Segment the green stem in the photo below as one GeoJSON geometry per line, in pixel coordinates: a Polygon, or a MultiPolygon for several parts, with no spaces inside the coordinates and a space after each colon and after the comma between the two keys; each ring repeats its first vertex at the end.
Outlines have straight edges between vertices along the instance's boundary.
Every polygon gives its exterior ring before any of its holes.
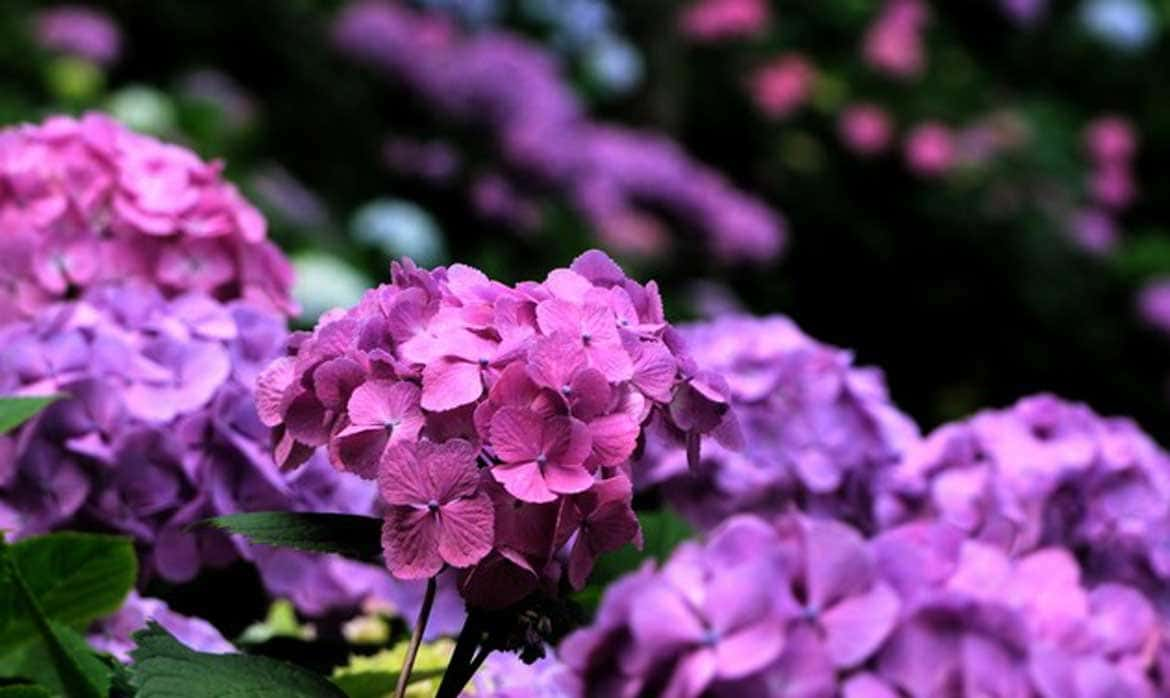
{"type": "Polygon", "coordinates": [[[469,610],[467,618],[458,638],[451,660],[444,675],[435,698],[457,698],[474,673],[473,665],[476,652],[479,647],[481,634],[479,617],[475,610],[469,610]]]}
{"type": "Polygon", "coordinates": [[[424,634],[435,596],[437,585],[435,577],[430,577],[428,581],[423,601],[398,680],[397,687],[395,693],[395,698],[404,698],[418,650],[424,634]]]}

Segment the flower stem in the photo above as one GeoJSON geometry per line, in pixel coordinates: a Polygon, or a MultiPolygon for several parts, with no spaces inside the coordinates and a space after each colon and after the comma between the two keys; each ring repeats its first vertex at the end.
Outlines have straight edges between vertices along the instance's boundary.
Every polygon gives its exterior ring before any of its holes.
{"type": "Polygon", "coordinates": [[[470,680],[474,672],[474,658],[479,647],[482,633],[479,615],[475,609],[469,609],[468,615],[456,643],[455,649],[450,662],[444,675],[435,698],[456,698],[470,680]]]}
{"type": "Polygon", "coordinates": [[[435,596],[437,585],[435,576],[428,579],[423,601],[398,680],[397,687],[395,693],[395,698],[404,698],[418,650],[424,634],[435,596]]]}

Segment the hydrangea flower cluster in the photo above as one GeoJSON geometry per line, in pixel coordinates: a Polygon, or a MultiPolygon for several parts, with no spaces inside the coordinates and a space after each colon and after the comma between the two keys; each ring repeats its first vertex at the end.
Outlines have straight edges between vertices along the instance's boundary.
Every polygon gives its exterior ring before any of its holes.
{"type": "Polygon", "coordinates": [[[921,517],[934,517],[962,530],[965,534],[1018,555],[1050,546],[1065,546],[1076,554],[1092,582],[1124,582],[1169,601],[1170,567],[1170,457],[1129,419],[1100,417],[1084,405],[1066,402],[1048,394],[1024,399],[1007,409],[982,411],[966,421],[942,426],[907,452],[905,458],[877,487],[876,517],[885,526],[921,517]]]}
{"type": "Polygon", "coordinates": [[[290,312],[290,268],[278,250],[267,239],[264,219],[220,174],[221,164],[203,162],[191,151],[131,132],[108,117],[92,113],[81,118],[52,117],[39,125],[24,125],[0,131],[0,278],[0,323],[28,316],[55,300],[74,297],[85,289],[105,281],[139,277],[172,297],[188,292],[204,292],[223,302],[243,298],[261,307],[290,312]]]}
{"type": "Polygon", "coordinates": [[[668,502],[698,526],[713,527],[729,515],[741,512],[776,514],[794,506],[864,524],[869,521],[871,480],[880,472],[891,467],[920,438],[916,425],[891,404],[881,373],[877,369],[853,367],[851,353],[812,340],[786,317],[727,316],[713,321],[680,326],[679,330],[698,365],[723,375],[729,386],[731,404],[744,435],[744,448],[736,452],[714,443],[704,448],[699,467],[690,472],[684,451],[649,443],[637,471],[639,486],[660,484],[668,502]]]}
{"type": "Polygon", "coordinates": [[[193,651],[221,654],[236,652],[236,648],[222,636],[216,628],[203,619],[185,616],[171,610],[165,602],[154,598],[142,597],[132,590],[118,612],[95,623],[89,630],[87,638],[89,644],[96,650],[110,654],[122,662],[132,662],[130,654],[136,647],[133,637],[134,633],[145,628],[149,621],[156,622],[193,651]]]}
{"type": "Polygon", "coordinates": [[[764,0],[697,0],[683,8],[679,16],[678,25],[682,34],[695,42],[712,42],[755,35],[767,27],[770,17],[769,4],[764,0]]]}
{"type": "Polygon", "coordinates": [[[703,543],[685,543],[658,571],[650,564],[614,585],[604,596],[595,625],[570,635],[560,646],[561,659],[582,680],[582,696],[766,697],[931,698],[943,695],[984,695],[1057,698],[1121,695],[1148,698],[1165,693],[1166,647],[1158,642],[1168,624],[1139,592],[1119,584],[1085,587],[1075,560],[1066,550],[1049,547],[1014,560],[996,547],[962,538],[955,529],[933,524],[911,524],[869,539],[835,520],[785,516],[773,522],[747,515],[729,519],[703,543]]]}
{"type": "Polygon", "coordinates": [[[403,580],[432,577],[445,567],[461,568],[461,591],[471,605],[489,607],[513,603],[542,584],[554,590],[563,575],[573,588],[581,588],[597,555],[638,539],[639,529],[631,507],[630,462],[645,423],[654,416],[686,436],[691,453],[697,456],[699,433],[714,432],[725,442],[734,441],[737,427],[727,414],[726,387],[717,377],[698,371],[665,318],[656,285],[633,283],[606,255],[592,250],[544,280],[507,287],[462,264],[425,272],[406,260],[392,265],[392,282],[371,290],[355,308],[326,315],[311,334],[295,338],[290,355],[274,362],[257,381],[257,401],[262,421],[277,430],[276,458],[283,468],[294,467],[323,445],[338,469],[378,481],[386,510],[383,541],[387,566],[403,580]]]}
{"type": "MultiPolygon", "coordinates": [[[[631,229],[638,232],[656,209],[667,211],[675,222],[695,226],[719,257],[736,261],[769,258],[779,253],[784,239],[784,222],[761,202],[742,193],[720,175],[690,158],[672,141],[651,134],[589,121],[574,93],[562,81],[556,62],[542,49],[507,32],[491,30],[467,35],[441,15],[417,13],[398,4],[376,0],[363,0],[350,5],[340,16],[335,29],[336,42],[344,52],[380,67],[422,97],[433,108],[449,116],[487,129],[493,136],[506,164],[528,181],[538,181],[564,192],[569,201],[583,212],[607,242],[621,247],[631,229]]],[[[629,247],[644,249],[644,236],[635,236],[629,247]]]]}
{"type": "Polygon", "coordinates": [[[244,511],[283,509],[372,513],[377,491],[362,480],[337,473],[321,458],[289,478],[274,468],[269,451],[270,432],[256,416],[250,388],[262,367],[279,353],[288,334],[282,318],[241,300],[223,304],[196,292],[169,298],[142,280],[90,288],[77,300],[44,307],[32,318],[0,325],[0,394],[63,394],[68,395],[13,434],[0,440],[0,528],[21,537],[66,527],[112,531],[131,536],[139,543],[144,573],[176,582],[191,580],[203,565],[220,565],[242,556],[254,558],[271,590],[289,594],[308,613],[353,604],[390,581],[377,567],[318,558],[300,553],[256,549],[207,529],[188,534],[183,527],[207,517],[244,511]],[[300,589],[297,584],[310,576],[315,582],[300,589]]]}

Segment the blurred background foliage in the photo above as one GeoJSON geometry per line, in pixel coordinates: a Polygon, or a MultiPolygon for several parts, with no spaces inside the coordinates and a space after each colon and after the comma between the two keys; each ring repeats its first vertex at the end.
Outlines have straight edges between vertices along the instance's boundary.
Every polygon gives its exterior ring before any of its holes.
{"type": "MultiPolygon", "coordinates": [[[[860,361],[885,368],[896,401],[925,427],[1043,389],[1088,402],[1104,413],[1132,414],[1164,443],[1170,442],[1167,341],[1136,310],[1142,287],[1170,271],[1170,184],[1160,169],[1170,158],[1170,43],[1165,34],[1170,2],[1137,0],[977,0],[929,3],[920,29],[921,65],[900,76],[877,68],[862,45],[896,0],[776,0],[757,28],[715,40],[683,29],[696,0],[563,0],[420,0],[412,5],[448,14],[467,32],[514,32],[544,46],[593,118],[661,133],[784,216],[788,240],[780,257],[723,264],[705,252],[688,220],[662,217],[670,244],[651,253],[617,253],[634,275],[659,279],[671,313],[682,319],[741,306],[757,313],[787,313],[820,340],[856,349],[860,361]],[[1085,127],[1107,114],[1126,119],[1139,140],[1130,175],[1136,194],[1122,205],[1099,206],[1091,189],[1093,164],[1084,147],[1085,127]],[[842,113],[858,102],[879,106],[891,122],[893,142],[866,155],[842,140],[842,113]],[[941,124],[951,139],[943,167],[915,164],[912,139],[918,125],[941,124]],[[799,66],[770,107],[760,70],[787,57],[799,66]]],[[[52,3],[9,0],[0,5],[0,122],[12,124],[60,111],[108,110],[135,128],[191,145],[203,155],[225,159],[228,173],[268,215],[272,233],[298,264],[304,325],[328,307],[352,303],[364,288],[386,277],[389,257],[407,253],[425,264],[464,261],[508,282],[539,276],[597,242],[590,225],[555,188],[539,187],[516,174],[524,195],[503,214],[470,193],[505,165],[482,131],[436,112],[400,83],[343,55],[331,40],[331,25],[345,3],[333,0],[110,0],[86,4],[109,14],[122,33],[120,56],[106,65],[49,49],[37,40],[35,17],[52,3]],[[439,144],[429,163],[442,170],[444,154],[455,154],[454,172],[428,178],[387,166],[386,139],[419,147],[439,144]]]]}

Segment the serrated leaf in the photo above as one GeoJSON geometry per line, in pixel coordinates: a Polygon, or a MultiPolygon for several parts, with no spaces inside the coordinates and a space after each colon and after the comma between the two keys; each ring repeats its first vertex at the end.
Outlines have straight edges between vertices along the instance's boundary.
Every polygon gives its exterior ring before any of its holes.
{"type": "Polygon", "coordinates": [[[137,698],[347,698],[340,689],[323,676],[291,664],[264,657],[241,655],[224,655],[196,652],[183,645],[158,624],[151,621],[145,629],[134,634],[137,648],[131,653],[135,663],[131,669],[137,698]]]}
{"type": "Polygon", "coordinates": [[[34,416],[50,404],[63,396],[54,394],[46,396],[10,396],[0,397],[0,435],[10,431],[34,416]]]}
{"type": "Polygon", "coordinates": [[[332,553],[364,562],[379,562],[382,554],[381,541],[382,520],[378,518],[345,514],[282,512],[259,512],[228,515],[210,519],[201,523],[216,527],[227,532],[242,535],[254,543],[291,548],[312,552],[332,553]]]}
{"type": "Polygon", "coordinates": [[[14,645],[15,651],[5,658],[8,675],[32,679],[54,692],[69,698],[104,698],[108,692],[112,672],[91,650],[79,633],[64,624],[47,617],[36,596],[31,590],[18,565],[12,548],[0,537],[0,565],[5,570],[0,582],[0,590],[11,600],[8,609],[15,612],[19,619],[31,619],[30,635],[14,645]]]}
{"type": "MultiPolygon", "coordinates": [[[[126,538],[106,535],[65,532],[30,538],[8,546],[10,555],[46,617],[67,626],[81,627],[93,620],[117,611],[134,584],[137,574],[137,563],[132,543],[126,538]]],[[[0,587],[0,655],[29,640],[35,627],[35,618],[19,611],[23,606],[14,586],[0,587]]]]}

